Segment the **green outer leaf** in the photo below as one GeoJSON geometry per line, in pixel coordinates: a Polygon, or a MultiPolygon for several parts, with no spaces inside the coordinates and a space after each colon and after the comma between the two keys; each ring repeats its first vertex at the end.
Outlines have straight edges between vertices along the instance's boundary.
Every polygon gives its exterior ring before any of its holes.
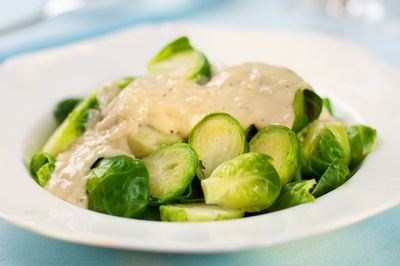
{"type": "Polygon", "coordinates": [[[89,209],[95,211],[118,216],[136,218],[141,217],[149,202],[149,173],[143,161],[126,156],[118,156],[110,158],[105,158],[93,169],[87,181],[86,187],[87,187],[89,202],[89,209]]]}
{"type": "Polygon", "coordinates": [[[279,125],[269,125],[258,132],[251,140],[249,144],[250,148],[250,151],[265,153],[273,158],[273,165],[279,174],[282,186],[290,182],[295,176],[298,173],[300,164],[301,148],[296,134],[291,130],[285,126],[279,125]]]}
{"type": "Polygon", "coordinates": [[[213,205],[207,205],[203,203],[193,203],[191,204],[182,204],[166,205],[160,206],[160,215],[162,221],[175,222],[197,222],[216,221],[223,220],[240,218],[244,216],[244,212],[242,210],[225,208],[219,206],[213,205]]]}
{"type": "Polygon", "coordinates": [[[29,170],[31,175],[38,184],[42,187],[44,187],[47,183],[51,176],[51,175],[55,168],[55,158],[51,155],[47,153],[41,152],[33,155],[31,161],[29,165],[29,170]]]}
{"type": "Polygon", "coordinates": [[[125,88],[132,82],[137,78],[130,76],[126,76],[128,77],[124,77],[118,80],[117,83],[118,86],[121,90],[125,88]]]}
{"type": "Polygon", "coordinates": [[[314,178],[318,179],[326,170],[333,161],[337,160],[341,160],[343,164],[348,165],[350,161],[351,154],[349,141],[345,127],[341,123],[334,121],[324,121],[316,120],[311,123],[298,134],[301,145],[301,162],[302,175],[310,178],[314,178]]]}
{"type": "Polygon", "coordinates": [[[297,133],[312,121],[318,118],[322,110],[322,100],[314,91],[307,89],[303,90],[299,90],[296,91],[292,105],[293,107],[295,118],[292,126],[292,130],[297,133]]]}
{"type": "Polygon", "coordinates": [[[313,202],[315,199],[311,192],[317,182],[313,179],[309,180],[302,180],[294,182],[287,184],[283,187],[281,192],[278,198],[271,207],[267,209],[267,212],[277,211],[305,203],[313,202]]]}
{"type": "Polygon", "coordinates": [[[292,127],[293,132],[298,132],[306,125],[310,122],[309,118],[307,115],[306,108],[305,99],[302,89],[301,91],[300,89],[296,91],[293,102],[293,109],[295,117],[292,127]]]}
{"type": "Polygon", "coordinates": [[[196,175],[201,179],[207,178],[216,167],[222,163],[235,157],[247,151],[248,148],[244,131],[240,123],[230,115],[226,113],[212,113],[203,118],[200,122],[197,123],[190,133],[188,138],[188,142],[196,152],[200,161],[199,167],[196,175]],[[216,133],[213,122],[220,121],[226,122],[224,129],[231,129],[230,135],[224,136],[221,140],[221,135],[216,133]],[[233,133],[239,139],[240,143],[231,143],[233,133]],[[235,150],[226,150],[230,147],[235,147],[235,150]],[[212,160],[208,159],[212,156],[212,160]],[[221,144],[224,139],[224,144],[221,144]],[[206,136],[204,132],[208,133],[206,136]]]}
{"type": "Polygon", "coordinates": [[[340,160],[335,160],[328,168],[318,181],[317,185],[314,190],[312,194],[316,197],[319,197],[335,189],[340,186],[347,181],[350,176],[350,172],[347,166],[343,164],[340,160]]]}
{"type": "Polygon", "coordinates": [[[322,98],[323,104],[323,106],[327,109],[331,116],[332,114],[333,116],[333,110],[332,105],[329,99],[330,98],[322,98]]]}
{"type": "Polygon", "coordinates": [[[196,153],[189,144],[183,143],[179,143],[177,144],[173,144],[159,149],[153,152],[143,159],[150,173],[150,195],[155,198],[157,198],[159,203],[166,203],[177,199],[178,197],[183,195],[191,183],[195,175],[198,165],[198,159],[196,153]]]}
{"type": "Polygon", "coordinates": [[[312,121],[318,118],[322,110],[323,101],[322,100],[314,91],[308,89],[304,89],[306,90],[303,90],[304,95],[306,104],[306,110],[310,121],[312,121]]]}
{"type": "Polygon", "coordinates": [[[257,212],[271,206],[278,196],[281,188],[279,176],[275,169],[272,165],[272,161],[271,157],[265,154],[254,152],[249,152],[223,163],[216,168],[208,178],[201,181],[203,191],[206,204],[216,204],[224,207],[241,209],[247,212],[257,212]]]}
{"type": "Polygon", "coordinates": [[[156,56],[151,59],[148,65],[156,64],[168,58],[177,53],[183,52],[184,51],[193,50],[193,48],[190,44],[189,39],[185,36],[178,38],[165,46],[156,56]]]}
{"type": "Polygon", "coordinates": [[[355,125],[348,128],[347,131],[349,137],[351,148],[351,157],[350,168],[353,169],[360,165],[365,158],[372,150],[374,148],[377,136],[377,131],[370,127],[363,125],[355,125]]]}
{"type": "Polygon", "coordinates": [[[92,109],[97,109],[99,106],[98,101],[96,95],[93,94],[84,100],[77,106],[74,109],[52,135],[45,145],[43,151],[55,156],[66,149],[78,139],[82,135],[86,128],[86,124],[89,116],[89,111],[92,109]]]}
{"type": "Polygon", "coordinates": [[[73,110],[82,100],[81,98],[68,98],[59,102],[55,107],[53,113],[53,115],[58,125],[60,125],[68,116],[73,110]]]}

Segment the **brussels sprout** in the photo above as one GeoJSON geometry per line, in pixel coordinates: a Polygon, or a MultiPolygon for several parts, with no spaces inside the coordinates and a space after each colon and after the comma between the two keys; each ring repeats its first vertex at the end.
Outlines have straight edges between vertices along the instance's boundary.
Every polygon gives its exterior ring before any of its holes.
{"type": "Polygon", "coordinates": [[[233,209],[225,208],[218,206],[214,205],[198,204],[176,204],[172,205],[166,205],[160,206],[160,215],[162,221],[177,222],[193,222],[214,221],[232,219],[240,218],[244,216],[244,212],[239,209],[233,209]]]}
{"type": "Polygon", "coordinates": [[[267,211],[269,212],[276,211],[284,209],[305,203],[313,202],[315,199],[311,192],[317,182],[313,179],[310,180],[302,180],[294,182],[287,184],[283,187],[281,192],[278,198],[274,203],[267,211]]]}
{"type": "Polygon", "coordinates": [[[330,115],[333,115],[333,109],[330,101],[329,98],[323,98],[322,97],[323,105],[328,111],[330,115]]]}
{"type": "Polygon", "coordinates": [[[295,132],[299,132],[303,128],[309,123],[314,120],[318,118],[321,112],[322,108],[322,100],[314,91],[307,89],[303,90],[297,90],[293,102],[293,108],[295,116],[295,119],[292,126],[292,130],[295,132]]]}
{"type": "Polygon", "coordinates": [[[188,79],[200,83],[206,82],[210,77],[211,73],[211,69],[207,59],[202,53],[196,50],[191,46],[187,37],[181,37],[166,45],[149,63],[148,66],[148,72],[151,74],[168,74],[174,77],[188,79]]]}
{"type": "Polygon", "coordinates": [[[53,115],[58,125],[60,125],[67,117],[71,111],[83,100],[79,98],[69,98],[61,101],[55,106],[53,113],[53,115]]]}
{"type": "Polygon", "coordinates": [[[96,95],[92,95],[84,100],[74,108],[74,109],[52,135],[45,145],[43,151],[55,156],[66,149],[78,139],[82,135],[86,128],[86,124],[88,119],[90,110],[98,108],[98,101],[96,95]]]}
{"type": "Polygon", "coordinates": [[[88,193],[89,203],[89,209],[95,211],[117,216],[136,218],[140,217],[146,209],[149,202],[149,174],[145,165],[142,161],[126,156],[118,156],[110,158],[106,158],[100,161],[98,165],[93,169],[87,181],[86,185],[88,193]]]}
{"type": "Polygon", "coordinates": [[[278,196],[281,188],[279,175],[272,165],[272,161],[271,157],[265,154],[254,152],[250,152],[241,155],[235,158],[225,162],[218,166],[212,173],[210,177],[201,181],[201,184],[204,194],[206,204],[216,204],[224,207],[241,209],[247,212],[257,212],[271,206],[278,196]]]}
{"type": "Polygon", "coordinates": [[[47,153],[41,152],[33,155],[31,161],[29,165],[29,170],[31,175],[38,184],[42,187],[44,187],[47,183],[51,176],[51,175],[55,168],[55,158],[51,155],[47,153]]]}
{"type": "Polygon", "coordinates": [[[200,161],[200,166],[197,172],[198,177],[201,179],[207,178],[218,165],[243,153],[247,150],[246,139],[245,134],[242,127],[237,120],[228,114],[224,113],[212,113],[201,120],[192,130],[189,135],[189,144],[192,145],[198,156],[200,161]]]}
{"type": "Polygon", "coordinates": [[[287,127],[279,125],[269,125],[258,132],[251,140],[249,144],[250,146],[250,151],[260,152],[271,156],[273,160],[272,163],[279,175],[282,186],[292,181],[293,177],[298,173],[300,164],[300,145],[295,133],[287,127]]]}
{"type": "Polygon", "coordinates": [[[350,161],[351,155],[350,144],[345,127],[341,123],[333,121],[320,121],[318,120],[311,123],[298,134],[300,142],[302,145],[301,167],[303,175],[309,178],[318,178],[326,171],[330,164],[336,160],[341,161],[346,166],[348,166],[350,161]]]}
{"type": "Polygon", "coordinates": [[[155,198],[161,203],[165,203],[175,199],[179,196],[183,195],[195,175],[198,164],[198,160],[195,151],[191,148],[189,144],[183,143],[175,144],[161,148],[153,152],[148,156],[143,159],[150,173],[150,195],[155,198]]]}
{"type": "Polygon", "coordinates": [[[350,176],[350,172],[347,166],[343,164],[340,160],[335,160],[328,168],[318,181],[317,185],[314,190],[312,194],[316,197],[319,197],[335,189],[340,186],[347,181],[350,176]]]}
{"type": "Polygon", "coordinates": [[[124,77],[120,79],[116,82],[119,88],[122,89],[126,88],[126,87],[132,82],[137,78],[130,76],[126,76],[128,77],[124,77]]]}
{"type": "Polygon", "coordinates": [[[148,155],[152,152],[156,150],[165,145],[182,142],[184,140],[177,134],[165,134],[149,126],[142,125],[135,134],[129,136],[128,141],[129,146],[133,154],[138,158],[142,158],[148,155]]]}
{"type": "Polygon", "coordinates": [[[251,124],[245,131],[246,140],[249,141],[256,135],[258,131],[254,124],[251,124]]]}
{"type": "Polygon", "coordinates": [[[351,157],[350,168],[353,169],[360,165],[364,159],[372,150],[375,144],[377,134],[376,130],[370,127],[363,125],[356,125],[348,128],[347,131],[349,137],[351,149],[351,157]]]}

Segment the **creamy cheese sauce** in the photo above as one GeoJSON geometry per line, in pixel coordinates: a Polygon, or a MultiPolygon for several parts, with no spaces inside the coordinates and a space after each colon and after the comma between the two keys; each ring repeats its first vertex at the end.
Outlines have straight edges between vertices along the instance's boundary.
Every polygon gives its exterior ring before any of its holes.
{"type": "Polygon", "coordinates": [[[238,120],[244,128],[254,123],[258,129],[270,124],[281,124],[290,127],[294,120],[294,115],[292,105],[295,93],[299,89],[312,88],[305,81],[293,72],[285,68],[257,63],[255,64],[245,64],[224,69],[216,75],[205,85],[201,86],[189,81],[171,78],[164,75],[142,77],[133,82],[109,103],[111,97],[105,97],[101,113],[93,116],[90,126],[79,140],[68,149],[57,156],[56,169],[46,189],[55,195],[75,205],[87,207],[86,182],[91,167],[98,158],[120,155],[132,155],[127,140],[129,136],[134,135],[140,125],[147,125],[167,134],[176,133],[186,138],[194,125],[208,114],[215,112],[225,112],[230,114],[238,120]]]}

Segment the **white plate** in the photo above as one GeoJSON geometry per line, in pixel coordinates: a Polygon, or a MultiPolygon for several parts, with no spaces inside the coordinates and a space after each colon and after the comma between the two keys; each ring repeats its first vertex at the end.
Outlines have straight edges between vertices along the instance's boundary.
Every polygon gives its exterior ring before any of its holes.
{"type": "Polygon", "coordinates": [[[0,99],[1,128],[0,133],[0,216],[11,223],[50,237],[85,244],[120,248],[167,252],[218,252],[274,245],[317,234],[359,221],[384,210],[400,202],[400,178],[398,172],[400,153],[400,115],[399,100],[400,72],[373,57],[354,45],[323,35],[312,33],[289,33],[226,29],[177,24],[173,25],[139,27],[81,43],[19,57],[7,61],[0,68],[0,83],[2,95],[0,99]],[[318,93],[331,97],[340,117],[348,122],[362,122],[377,128],[379,136],[377,148],[367,159],[361,169],[345,185],[312,203],[299,206],[274,213],[242,219],[209,223],[193,223],[189,224],[152,222],[108,216],[73,206],[51,195],[34,183],[25,169],[23,161],[39,144],[44,135],[50,128],[50,113],[55,102],[64,97],[74,95],[84,95],[103,82],[131,74],[142,74],[148,60],[161,46],[180,35],[188,35],[194,45],[202,50],[213,63],[235,64],[250,61],[257,61],[286,66],[294,70],[312,84],[318,93]]]}

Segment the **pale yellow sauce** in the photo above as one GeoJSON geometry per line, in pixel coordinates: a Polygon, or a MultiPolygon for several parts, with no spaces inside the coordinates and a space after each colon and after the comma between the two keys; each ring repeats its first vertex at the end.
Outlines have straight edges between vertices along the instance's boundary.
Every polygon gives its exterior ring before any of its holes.
{"type": "Polygon", "coordinates": [[[109,103],[104,105],[101,114],[95,115],[92,124],[78,141],[68,149],[57,156],[56,169],[46,189],[55,195],[75,205],[87,207],[86,180],[90,171],[90,167],[99,157],[109,157],[119,155],[132,155],[127,140],[129,135],[134,135],[140,125],[148,125],[166,134],[175,133],[179,134],[183,137],[187,137],[194,125],[206,115],[215,112],[225,112],[230,114],[238,120],[244,128],[252,124],[259,128],[263,127],[269,124],[280,124],[291,127],[294,117],[292,105],[295,92],[299,89],[312,88],[305,81],[293,72],[285,68],[261,64],[245,64],[228,68],[215,75],[206,85],[201,86],[185,80],[173,79],[163,75],[143,77],[132,83],[109,103]]]}

